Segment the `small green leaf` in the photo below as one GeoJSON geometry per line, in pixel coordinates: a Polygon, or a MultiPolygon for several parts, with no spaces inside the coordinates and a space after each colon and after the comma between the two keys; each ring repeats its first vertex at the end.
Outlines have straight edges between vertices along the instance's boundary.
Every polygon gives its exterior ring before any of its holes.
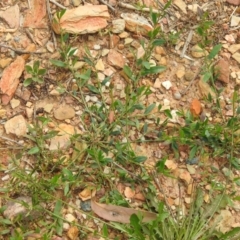
{"type": "Polygon", "coordinates": [[[152,44],[154,45],[152,46],[163,46],[166,42],[166,40],[164,39],[155,39],[152,44]]]}
{"type": "Polygon", "coordinates": [[[70,48],[67,54],[69,57],[73,56],[76,52],[77,54],[78,49],[76,48],[70,48]]]}
{"type": "Polygon", "coordinates": [[[50,62],[54,65],[58,67],[67,67],[67,64],[59,60],[51,59],[50,62]]]}
{"type": "Polygon", "coordinates": [[[67,41],[69,38],[69,34],[68,33],[64,33],[62,37],[63,41],[66,42],[67,42],[67,41]]]}
{"type": "Polygon", "coordinates": [[[40,64],[40,62],[39,61],[35,61],[33,65],[33,71],[36,72],[38,71],[40,64]]]}
{"type": "Polygon", "coordinates": [[[62,202],[59,200],[58,199],[55,205],[54,212],[54,217],[56,220],[56,230],[57,234],[61,236],[63,231],[63,221],[61,217],[63,216],[61,216],[62,202]]]}
{"type": "Polygon", "coordinates": [[[149,114],[155,107],[156,105],[156,103],[152,103],[154,104],[149,105],[144,112],[145,115],[149,114]]]}
{"type": "Polygon", "coordinates": [[[104,238],[108,238],[108,234],[109,236],[108,232],[108,228],[107,224],[104,223],[102,230],[103,232],[103,236],[104,238]]]}
{"type": "Polygon", "coordinates": [[[165,5],[163,9],[163,11],[164,11],[169,8],[172,2],[172,0],[169,0],[165,5]]]}
{"type": "Polygon", "coordinates": [[[167,110],[164,110],[164,112],[166,115],[168,117],[172,119],[172,115],[169,109],[165,109],[167,110]]]}
{"type": "Polygon", "coordinates": [[[28,65],[26,65],[25,68],[28,74],[29,72],[31,74],[33,71],[32,67],[28,65]]]}
{"type": "Polygon", "coordinates": [[[142,64],[146,69],[150,69],[151,66],[149,62],[145,61],[143,61],[142,64]]]}
{"type": "Polygon", "coordinates": [[[38,153],[39,152],[39,148],[36,146],[32,148],[31,148],[27,153],[32,155],[38,153]]]}
{"type": "Polygon", "coordinates": [[[62,10],[57,12],[57,18],[60,20],[65,13],[66,11],[66,9],[64,9],[62,10]]]}
{"type": "Polygon", "coordinates": [[[147,160],[147,157],[145,156],[138,156],[134,158],[133,161],[139,163],[143,162],[147,160]]]}
{"type": "Polygon", "coordinates": [[[196,145],[192,147],[190,151],[189,158],[190,160],[194,158],[196,153],[198,149],[198,146],[196,145]]]}
{"type": "Polygon", "coordinates": [[[132,106],[129,110],[129,112],[134,112],[136,110],[143,110],[144,108],[145,107],[141,104],[136,104],[132,106]]]}
{"type": "Polygon", "coordinates": [[[8,219],[6,219],[0,218],[0,223],[8,225],[12,225],[13,223],[8,219]]]}
{"type": "Polygon", "coordinates": [[[143,133],[146,134],[148,129],[148,124],[146,123],[144,123],[143,129],[143,133]]]}
{"type": "Polygon", "coordinates": [[[76,73],[75,76],[77,78],[79,78],[85,80],[89,80],[91,75],[91,69],[89,69],[83,74],[76,73]]]}
{"type": "Polygon", "coordinates": [[[217,55],[220,51],[222,47],[222,44],[219,44],[213,47],[213,48],[207,57],[208,57],[209,60],[212,60],[216,55],[217,57],[217,55]]]}
{"type": "Polygon", "coordinates": [[[143,69],[141,72],[141,76],[144,76],[150,74],[156,74],[162,72],[166,70],[166,67],[162,66],[153,66],[155,67],[151,67],[150,69],[143,69]]]}
{"type": "Polygon", "coordinates": [[[99,91],[95,86],[91,85],[88,84],[87,87],[90,91],[95,93],[99,94],[99,91]]]}
{"type": "Polygon", "coordinates": [[[32,82],[32,78],[29,78],[25,79],[23,83],[24,87],[25,87],[29,86],[32,82]]]}
{"type": "Polygon", "coordinates": [[[132,79],[133,73],[129,66],[125,65],[123,68],[124,73],[131,79],[132,79]]]}
{"type": "Polygon", "coordinates": [[[101,83],[102,86],[105,86],[107,82],[108,83],[110,81],[110,77],[106,77],[101,83]]]}
{"type": "Polygon", "coordinates": [[[38,71],[38,75],[44,75],[46,73],[46,69],[39,69],[38,71]]]}
{"type": "Polygon", "coordinates": [[[211,72],[208,72],[204,73],[203,77],[203,81],[206,82],[211,78],[212,74],[211,72]]]}
{"type": "Polygon", "coordinates": [[[150,10],[150,13],[151,19],[153,23],[153,25],[156,25],[157,23],[158,18],[158,14],[154,12],[153,13],[151,8],[150,10]]]}

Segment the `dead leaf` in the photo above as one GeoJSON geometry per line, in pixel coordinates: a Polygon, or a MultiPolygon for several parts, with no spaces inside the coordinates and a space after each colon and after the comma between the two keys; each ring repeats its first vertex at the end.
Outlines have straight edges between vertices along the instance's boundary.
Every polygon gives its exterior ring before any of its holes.
{"type": "Polygon", "coordinates": [[[175,161],[171,160],[166,160],[165,165],[168,169],[173,170],[175,170],[177,167],[178,166],[175,161]]]}
{"type": "Polygon", "coordinates": [[[188,186],[190,183],[192,178],[191,177],[190,173],[186,170],[182,169],[180,172],[179,178],[185,181],[187,184],[188,186]]]}
{"type": "Polygon", "coordinates": [[[114,122],[114,119],[115,115],[113,110],[112,109],[109,113],[108,119],[110,124],[114,122]]]}
{"type": "Polygon", "coordinates": [[[202,107],[200,101],[197,99],[193,99],[193,101],[191,103],[190,110],[194,117],[195,115],[195,117],[199,116],[202,111],[202,107]]]}
{"type": "Polygon", "coordinates": [[[124,191],[124,194],[126,198],[130,199],[134,197],[135,193],[136,192],[129,187],[126,187],[124,191]]]}
{"type": "Polygon", "coordinates": [[[96,192],[96,190],[94,186],[89,186],[87,187],[82,191],[79,193],[79,196],[82,201],[85,201],[90,199],[95,196],[96,192]]]}
{"type": "Polygon", "coordinates": [[[78,228],[75,226],[71,227],[70,227],[67,233],[68,238],[72,240],[76,240],[78,236],[79,232],[78,228]]]}
{"type": "Polygon", "coordinates": [[[94,213],[98,215],[100,217],[106,220],[111,221],[122,223],[130,223],[130,218],[132,214],[140,214],[142,217],[143,215],[143,222],[148,222],[156,219],[157,215],[157,214],[150,212],[123,207],[114,205],[110,205],[102,204],[96,202],[95,199],[92,199],[91,202],[91,207],[94,213]]]}
{"type": "Polygon", "coordinates": [[[58,24],[58,22],[54,21],[58,19],[56,15],[54,16],[54,20],[52,24],[53,30],[58,34],[59,34],[63,31],[60,30],[64,30],[66,32],[76,34],[81,34],[94,33],[99,31],[107,26],[107,21],[110,17],[107,6],[103,5],[87,5],[83,6],[79,6],[79,7],[68,10],[67,10],[60,20],[58,24]]]}

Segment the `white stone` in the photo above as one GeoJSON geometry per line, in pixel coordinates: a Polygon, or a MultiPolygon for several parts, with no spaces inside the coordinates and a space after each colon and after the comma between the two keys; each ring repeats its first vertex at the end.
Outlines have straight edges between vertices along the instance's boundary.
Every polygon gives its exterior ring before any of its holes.
{"type": "Polygon", "coordinates": [[[231,24],[230,22],[231,27],[238,26],[240,22],[240,17],[239,17],[233,15],[231,19],[231,24]]]}
{"type": "Polygon", "coordinates": [[[163,105],[166,106],[170,106],[170,101],[167,99],[163,99],[163,105]]]}
{"type": "Polygon", "coordinates": [[[13,109],[19,106],[20,105],[20,101],[17,99],[13,98],[10,102],[10,104],[13,109]]]}
{"type": "Polygon", "coordinates": [[[237,52],[233,54],[232,57],[233,58],[239,63],[240,63],[240,53],[238,52],[237,52]]]}
{"type": "Polygon", "coordinates": [[[123,19],[115,19],[117,20],[113,20],[112,23],[113,27],[112,28],[112,32],[115,33],[122,33],[124,31],[125,27],[125,20],[123,19]]]}
{"type": "Polygon", "coordinates": [[[103,49],[101,54],[103,57],[107,55],[109,53],[109,49],[103,49]]]}
{"type": "Polygon", "coordinates": [[[168,80],[163,82],[162,81],[162,86],[167,90],[168,90],[172,87],[172,83],[168,80]]]}
{"type": "Polygon", "coordinates": [[[101,46],[99,45],[95,45],[93,46],[94,50],[100,50],[101,48],[101,46]]]}
{"type": "Polygon", "coordinates": [[[87,102],[89,102],[91,97],[88,95],[86,95],[85,100],[87,102]]]}
{"type": "Polygon", "coordinates": [[[26,107],[30,107],[29,108],[32,106],[32,102],[27,102],[26,105],[26,107]]]}
{"type": "Polygon", "coordinates": [[[6,122],[4,126],[7,134],[11,133],[19,137],[20,136],[24,136],[27,132],[27,125],[26,121],[22,115],[17,115],[6,122]]]}
{"type": "Polygon", "coordinates": [[[124,41],[125,46],[126,45],[129,44],[133,42],[133,39],[131,38],[126,38],[124,41]]]}
{"type": "Polygon", "coordinates": [[[75,221],[75,217],[71,214],[70,213],[65,215],[65,220],[69,222],[71,222],[75,221]]]}
{"type": "Polygon", "coordinates": [[[89,99],[93,102],[97,102],[98,100],[99,99],[95,96],[93,96],[89,99]]]}

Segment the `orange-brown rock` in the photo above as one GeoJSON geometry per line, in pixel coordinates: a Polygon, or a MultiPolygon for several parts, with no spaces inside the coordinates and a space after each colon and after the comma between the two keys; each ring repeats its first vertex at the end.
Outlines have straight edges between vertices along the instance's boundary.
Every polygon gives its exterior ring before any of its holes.
{"type": "Polygon", "coordinates": [[[54,30],[58,35],[62,31],[74,34],[81,34],[94,33],[106,27],[108,23],[107,22],[107,21],[110,17],[107,6],[103,5],[95,5],[91,6],[87,5],[85,6],[81,6],[66,11],[59,21],[58,20],[56,15],[54,16],[54,20],[52,24],[54,30]]]}
{"type": "Polygon", "coordinates": [[[31,3],[31,9],[28,10],[26,14],[26,16],[24,20],[23,27],[38,28],[46,28],[47,26],[47,24],[46,19],[44,19],[46,15],[46,1],[32,0],[31,3]]]}
{"type": "Polygon", "coordinates": [[[2,77],[0,81],[0,92],[2,95],[1,100],[2,98],[2,103],[3,105],[7,105],[12,98],[17,88],[19,83],[19,79],[22,74],[23,71],[25,66],[25,60],[20,56],[18,56],[15,61],[11,63],[8,67],[4,69],[2,77]]]}

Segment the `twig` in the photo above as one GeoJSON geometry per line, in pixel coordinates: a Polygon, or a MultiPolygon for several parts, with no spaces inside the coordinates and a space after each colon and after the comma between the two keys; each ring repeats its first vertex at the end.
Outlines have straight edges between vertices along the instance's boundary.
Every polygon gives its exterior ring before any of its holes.
{"type": "Polygon", "coordinates": [[[231,19],[235,12],[238,8],[237,5],[234,10],[230,16],[229,19],[231,19]]]}
{"type": "Polygon", "coordinates": [[[107,3],[103,0],[99,0],[100,2],[108,6],[111,10],[115,12],[115,8],[111,6],[111,5],[107,3]]]}
{"type": "Polygon", "coordinates": [[[187,94],[186,93],[192,85],[195,80],[200,72],[201,71],[201,67],[199,67],[194,76],[187,87],[186,86],[185,90],[181,91],[181,94],[183,95],[187,94]]]}
{"type": "Polygon", "coordinates": [[[2,44],[0,44],[0,47],[11,49],[13,51],[19,54],[42,54],[46,52],[35,52],[27,51],[19,49],[16,49],[10,46],[2,44]]]}
{"type": "Polygon", "coordinates": [[[181,54],[180,57],[183,58],[187,49],[189,44],[190,44],[193,34],[194,33],[193,30],[190,30],[190,31],[187,38],[185,43],[181,54]]]}
{"type": "Polygon", "coordinates": [[[49,0],[50,2],[54,4],[63,9],[68,9],[66,7],[60,4],[54,0],[49,0]]]}
{"type": "Polygon", "coordinates": [[[7,137],[1,136],[0,137],[1,139],[15,143],[21,146],[23,145],[18,142],[7,137]]]}
{"type": "MultiPolygon", "coordinates": [[[[46,0],[47,11],[50,22],[52,22],[52,17],[51,13],[50,8],[49,0],[46,0]]],[[[52,29],[51,27],[52,36],[53,40],[54,48],[57,49],[57,42],[55,34],[53,30],[52,29]]]]}
{"type": "Polygon", "coordinates": [[[163,194],[166,205],[166,206],[170,212],[173,218],[174,216],[174,215],[170,206],[169,205],[163,189],[160,183],[159,184],[159,180],[155,171],[151,171],[151,173],[153,177],[153,179],[160,193],[161,192],[163,194]]]}
{"type": "Polygon", "coordinates": [[[36,46],[36,42],[33,37],[31,33],[28,29],[26,29],[26,33],[28,37],[32,40],[32,41],[36,46]]]}
{"type": "Polygon", "coordinates": [[[28,5],[30,10],[31,8],[30,0],[28,0],[28,5]]]}
{"type": "MultiPolygon", "coordinates": [[[[135,7],[129,4],[124,3],[120,2],[119,3],[118,2],[119,6],[125,8],[133,10],[140,10],[135,7]]],[[[148,12],[149,12],[152,10],[149,8],[141,8],[141,11],[148,12]]],[[[155,9],[152,9],[153,14],[154,13],[159,13],[159,10],[155,9]]]]}

